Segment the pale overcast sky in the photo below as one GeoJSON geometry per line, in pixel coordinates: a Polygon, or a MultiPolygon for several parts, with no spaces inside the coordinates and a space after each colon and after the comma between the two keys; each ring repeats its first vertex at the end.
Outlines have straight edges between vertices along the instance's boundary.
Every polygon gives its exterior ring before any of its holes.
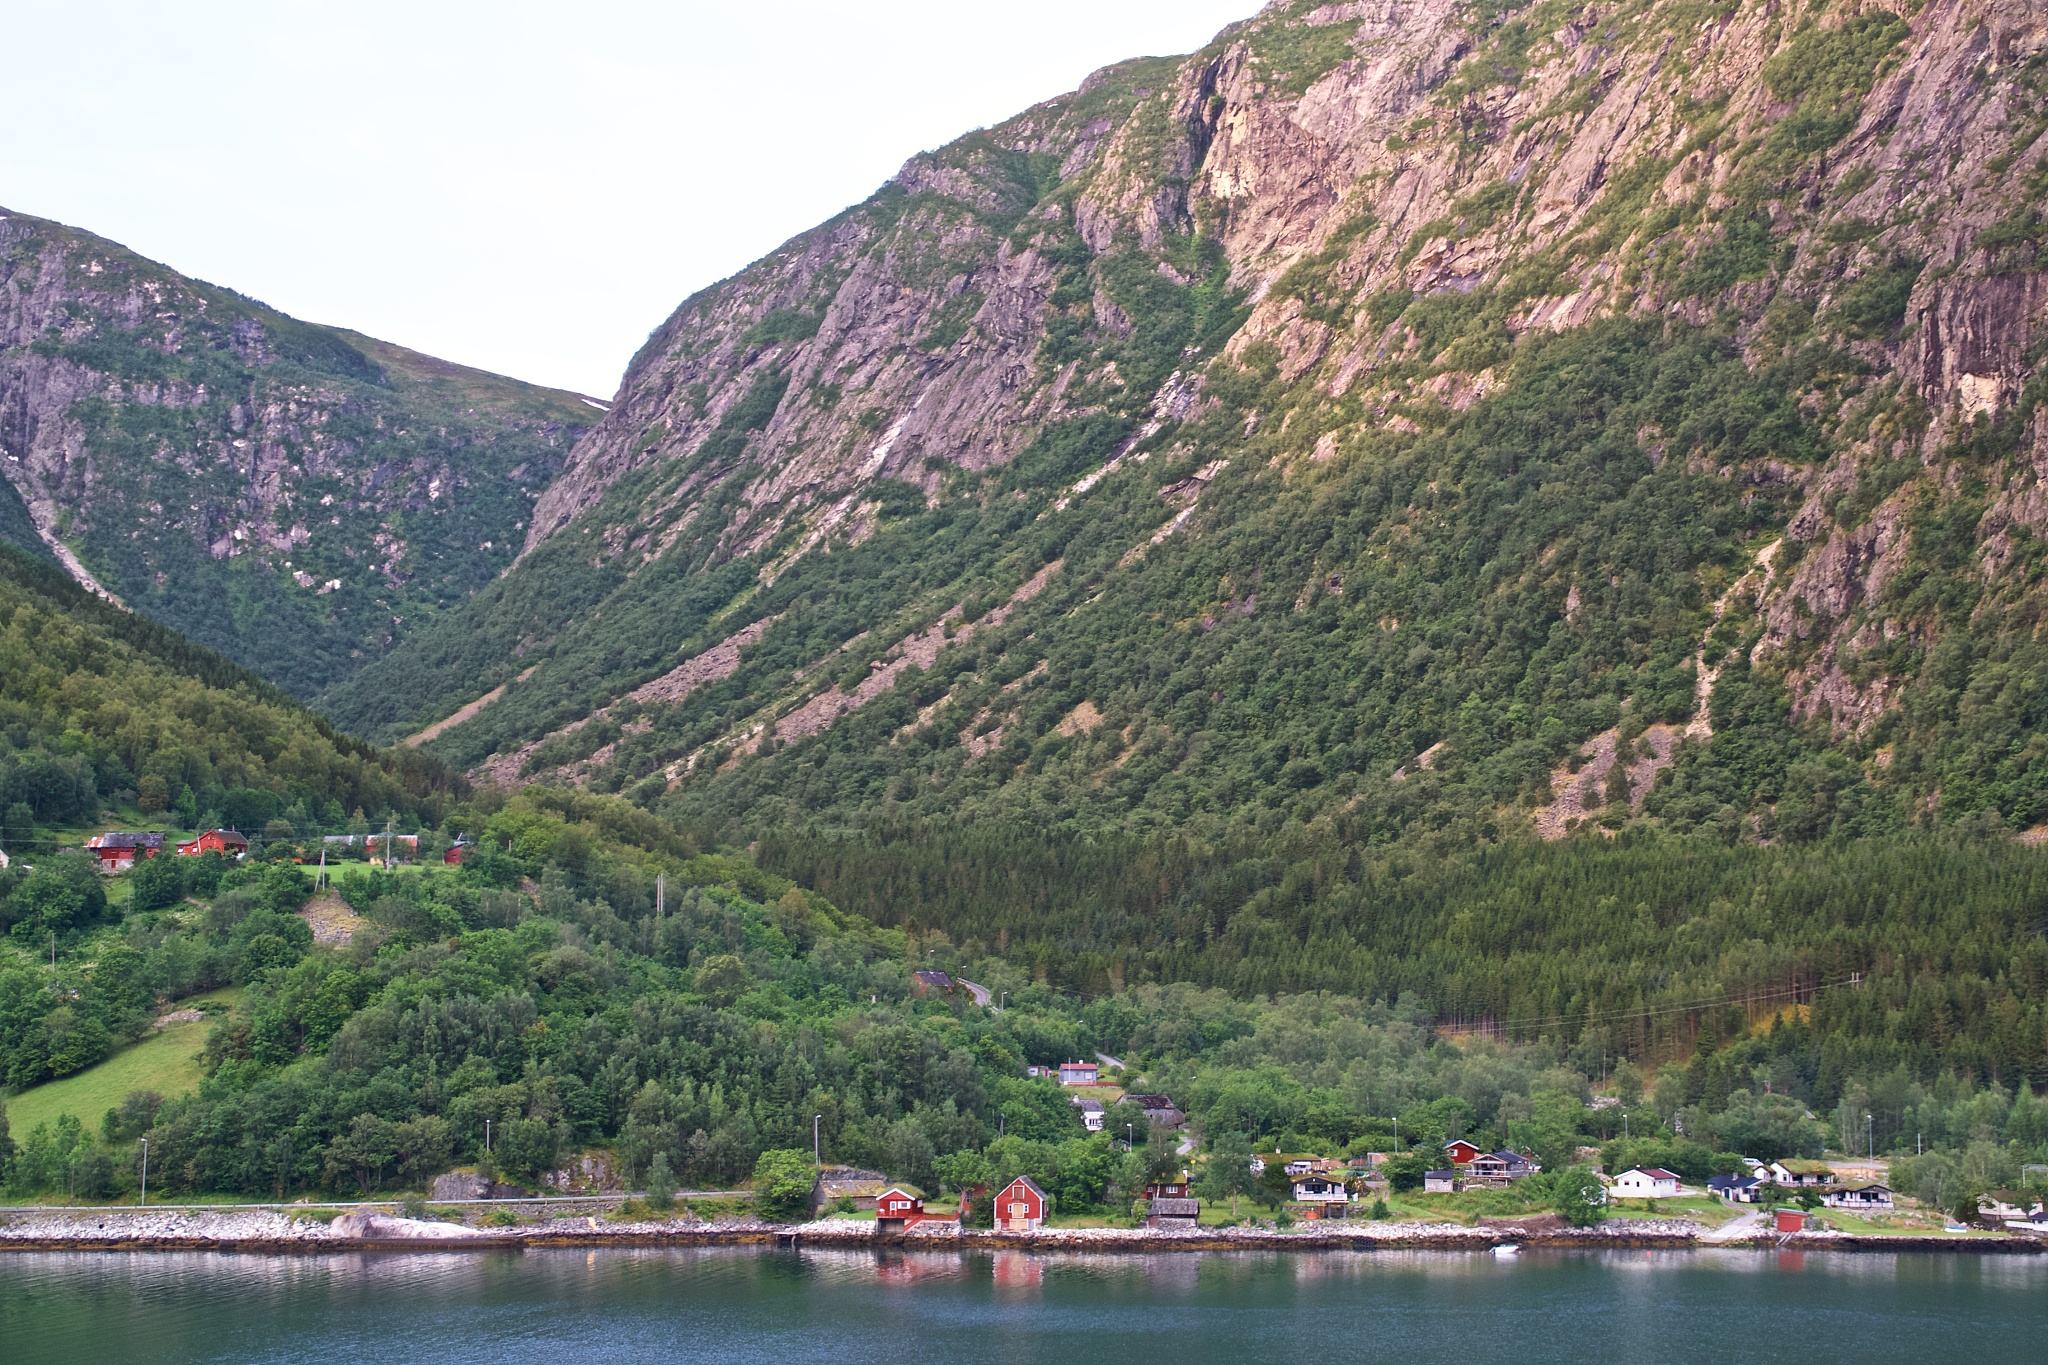
{"type": "Polygon", "coordinates": [[[1074,87],[1091,69],[1132,56],[1189,52],[1261,0],[1042,0],[1001,6],[962,0],[783,1],[775,4],[378,0],[318,3],[283,0],[9,0],[0,7],[11,55],[0,161],[0,206],[89,229],[169,265],[312,320],[341,325],[464,363],[610,398],[630,354],[677,302],[870,192],[909,156],[1074,87]]]}

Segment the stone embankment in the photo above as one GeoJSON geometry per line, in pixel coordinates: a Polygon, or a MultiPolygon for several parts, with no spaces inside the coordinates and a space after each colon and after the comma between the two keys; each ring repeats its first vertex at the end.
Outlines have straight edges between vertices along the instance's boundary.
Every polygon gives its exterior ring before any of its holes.
{"type": "MultiPolygon", "coordinates": [[[[1550,1219],[1469,1227],[1443,1223],[1329,1223],[1282,1231],[1255,1228],[1147,1229],[1078,1228],[1004,1234],[936,1220],[884,1234],[873,1223],[834,1219],[791,1225],[746,1218],[706,1219],[689,1214],[622,1221],[600,1200],[586,1205],[498,1204],[518,1220],[507,1225],[408,1218],[378,1206],[341,1211],[314,1208],[130,1209],[43,1209],[0,1211],[0,1250],[224,1250],[257,1253],[310,1253],[375,1249],[489,1250],[555,1246],[762,1245],[827,1248],[888,1247],[910,1250],[1008,1250],[1102,1253],[1269,1250],[1483,1250],[1511,1244],[1534,1249],[1688,1249],[1704,1245],[1705,1226],[1689,1220],[1613,1221],[1591,1229],[1568,1228],[1550,1219]]],[[[1766,1234],[1725,1245],[1763,1250],[1930,1251],[2030,1254],[2048,1249],[2048,1243],[2030,1238],[1865,1237],[1838,1233],[1766,1234]]],[[[480,1221],[487,1211],[471,1208],[458,1215],[480,1221]]]]}

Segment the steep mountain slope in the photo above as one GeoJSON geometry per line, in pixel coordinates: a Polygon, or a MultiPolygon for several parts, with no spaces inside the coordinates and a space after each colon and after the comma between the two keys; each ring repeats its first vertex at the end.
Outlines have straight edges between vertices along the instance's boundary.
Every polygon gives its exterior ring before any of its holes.
{"type": "Polygon", "coordinates": [[[1856,4],[1657,0],[1605,5],[1281,2],[1184,60],[1144,60],[1100,72],[1077,93],[913,161],[876,196],[683,305],[634,361],[613,407],[537,505],[522,558],[506,577],[332,694],[344,723],[396,736],[488,695],[431,748],[500,777],[553,773],[744,826],[972,815],[1046,828],[1213,831],[1329,816],[1367,840],[1421,827],[1564,834],[1584,819],[1795,839],[1989,811],[2020,826],[2048,817],[2048,697],[2037,635],[2048,438],[2038,421],[2048,17],[2042,5],[1933,0],[1910,13],[1856,4]]]}
{"type": "Polygon", "coordinates": [[[303,323],[222,289],[186,278],[86,232],[0,210],[0,470],[0,535],[62,561],[79,581],[101,588],[308,698],[389,647],[409,623],[462,598],[510,563],[535,498],[598,410],[576,396],[484,374],[333,328],[303,323]]]}

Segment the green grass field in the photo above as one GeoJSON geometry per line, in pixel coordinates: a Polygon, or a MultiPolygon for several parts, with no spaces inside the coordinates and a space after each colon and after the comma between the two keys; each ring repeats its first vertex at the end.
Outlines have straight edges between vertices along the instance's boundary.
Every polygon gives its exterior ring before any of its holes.
{"type": "MultiPolygon", "coordinates": [[[[170,1025],[83,1072],[38,1086],[4,1100],[10,1131],[18,1142],[41,1124],[53,1124],[60,1114],[71,1113],[90,1131],[97,1131],[103,1115],[134,1090],[149,1090],[167,1097],[195,1090],[201,1077],[199,1057],[211,1023],[207,1019],[170,1025]]],[[[203,1001],[230,1004],[240,991],[232,988],[180,1003],[181,1008],[195,1007],[203,1001]]]]}

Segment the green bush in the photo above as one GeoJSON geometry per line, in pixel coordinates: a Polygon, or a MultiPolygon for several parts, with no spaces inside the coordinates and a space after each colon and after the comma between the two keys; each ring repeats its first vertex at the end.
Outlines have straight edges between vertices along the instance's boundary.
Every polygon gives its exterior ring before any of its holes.
{"type": "Polygon", "coordinates": [[[1574,1166],[1556,1173],[1551,1179],[1552,1208],[1572,1227],[1592,1227],[1606,1217],[1604,1188],[1592,1169],[1582,1166],[1574,1166]]]}
{"type": "Polygon", "coordinates": [[[788,1219],[806,1211],[816,1180],[816,1168],[809,1154],[798,1149],[772,1149],[761,1153],[755,1165],[752,1183],[756,1206],[763,1216],[772,1219],[788,1219]]]}

